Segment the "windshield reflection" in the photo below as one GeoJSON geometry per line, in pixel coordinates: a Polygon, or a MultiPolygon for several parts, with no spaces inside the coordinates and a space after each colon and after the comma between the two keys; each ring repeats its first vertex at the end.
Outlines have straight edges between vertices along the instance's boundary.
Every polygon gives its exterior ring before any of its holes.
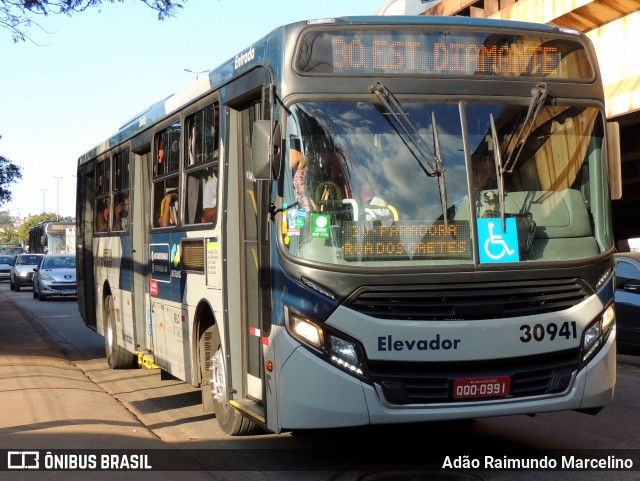
{"type": "Polygon", "coordinates": [[[603,130],[601,116],[596,109],[561,106],[543,106],[533,120],[527,117],[528,104],[440,103],[402,102],[400,111],[411,128],[399,128],[397,114],[382,103],[356,102],[309,102],[293,105],[287,125],[285,149],[290,170],[284,176],[282,196],[285,209],[282,230],[284,245],[290,254],[311,260],[354,265],[376,262],[408,264],[417,263],[474,263],[474,217],[513,217],[534,211],[533,222],[528,224],[530,247],[521,247],[520,261],[575,257],[595,255],[605,248],[606,221],[598,218],[583,229],[572,225],[565,240],[575,236],[586,238],[584,251],[572,251],[559,245],[547,248],[550,243],[545,236],[561,223],[585,222],[581,210],[589,218],[591,184],[602,177],[600,161],[603,130]],[[519,157],[511,172],[501,172],[496,159],[506,158],[513,149],[526,119],[529,132],[522,145],[518,145],[519,157]],[[427,161],[439,166],[443,175],[424,168],[427,161]],[[416,144],[424,155],[417,159],[416,144]],[[533,236],[547,242],[534,242],[533,236]],[[492,136],[492,117],[495,131],[492,136]]]}

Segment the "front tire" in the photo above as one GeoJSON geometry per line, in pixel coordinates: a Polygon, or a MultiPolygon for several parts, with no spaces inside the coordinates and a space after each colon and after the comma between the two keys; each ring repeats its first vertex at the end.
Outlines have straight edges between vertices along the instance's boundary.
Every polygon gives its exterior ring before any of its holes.
{"type": "Polygon", "coordinates": [[[119,346],[116,341],[116,332],[115,311],[112,296],[105,296],[103,307],[104,336],[106,359],[108,364],[111,369],[129,369],[137,366],[137,359],[136,355],[119,346]]]}
{"type": "Polygon", "coordinates": [[[226,373],[223,353],[219,333],[216,326],[212,326],[201,337],[199,346],[203,396],[205,400],[207,395],[212,397],[213,410],[217,421],[222,431],[231,436],[240,436],[254,434],[259,431],[258,425],[243,416],[229,404],[229,399],[227,394],[229,391],[226,380],[226,373]]]}

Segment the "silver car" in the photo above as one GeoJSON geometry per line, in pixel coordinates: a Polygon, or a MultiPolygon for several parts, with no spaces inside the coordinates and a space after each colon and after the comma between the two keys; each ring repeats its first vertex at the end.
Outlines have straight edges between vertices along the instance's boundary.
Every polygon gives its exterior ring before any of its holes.
{"type": "Polygon", "coordinates": [[[46,254],[39,266],[35,269],[33,277],[33,297],[43,301],[47,298],[52,296],[61,297],[75,297],[77,294],[76,271],[76,258],[75,254],[46,254]]]}
{"type": "Polygon", "coordinates": [[[10,276],[11,268],[15,261],[16,255],[6,255],[2,254],[4,255],[0,255],[0,280],[9,280],[10,276]]]}
{"type": "Polygon", "coordinates": [[[32,286],[33,272],[35,268],[37,268],[45,254],[20,254],[16,257],[15,264],[11,267],[10,276],[10,288],[15,291],[20,291],[20,287],[32,286]]]}

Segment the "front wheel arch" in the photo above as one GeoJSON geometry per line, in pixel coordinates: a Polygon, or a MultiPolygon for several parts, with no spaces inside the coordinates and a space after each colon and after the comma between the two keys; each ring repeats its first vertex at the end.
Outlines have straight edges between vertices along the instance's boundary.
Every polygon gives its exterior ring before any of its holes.
{"type": "Polygon", "coordinates": [[[227,381],[225,357],[217,324],[212,324],[202,332],[199,339],[199,355],[201,374],[201,384],[203,404],[206,411],[209,406],[213,411],[220,428],[227,434],[233,436],[253,435],[260,430],[259,426],[254,422],[244,417],[234,408],[229,404],[229,386],[227,381]]]}
{"type": "Polygon", "coordinates": [[[137,356],[124,348],[117,344],[117,325],[115,317],[115,309],[113,297],[108,289],[105,289],[102,304],[102,309],[103,331],[105,346],[105,354],[108,365],[112,369],[129,369],[137,366],[137,356]]]}

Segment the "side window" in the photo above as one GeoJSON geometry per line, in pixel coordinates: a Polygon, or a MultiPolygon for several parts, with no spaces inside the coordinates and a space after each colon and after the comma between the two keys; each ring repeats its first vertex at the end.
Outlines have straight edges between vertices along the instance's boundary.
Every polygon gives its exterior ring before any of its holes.
{"type": "Polygon", "coordinates": [[[217,216],[217,190],[219,155],[219,119],[220,111],[218,102],[214,102],[186,118],[187,146],[185,160],[186,184],[186,220],[187,224],[215,223],[217,216]]]}
{"type": "Polygon", "coordinates": [[[113,204],[112,231],[127,231],[129,224],[129,151],[125,150],[115,155],[113,159],[113,204]]]}
{"type": "Polygon", "coordinates": [[[153,174],[154,226],[159,227],[177,226],[180,212],[179,205],[179,176],[180,154],[180,122],[176,121],[167,128],[160,131],[154,136],[153,174]]]}
{"type": "Polygon", "coordinates": [[[96,194],[96,202],[94,220],[94,226],[95,232],[107,232],[109,223],[109,206],[110,184],[110,159],[108,158],[99,162],[96,169],[96,186],[95,190],[96,194]]]}

